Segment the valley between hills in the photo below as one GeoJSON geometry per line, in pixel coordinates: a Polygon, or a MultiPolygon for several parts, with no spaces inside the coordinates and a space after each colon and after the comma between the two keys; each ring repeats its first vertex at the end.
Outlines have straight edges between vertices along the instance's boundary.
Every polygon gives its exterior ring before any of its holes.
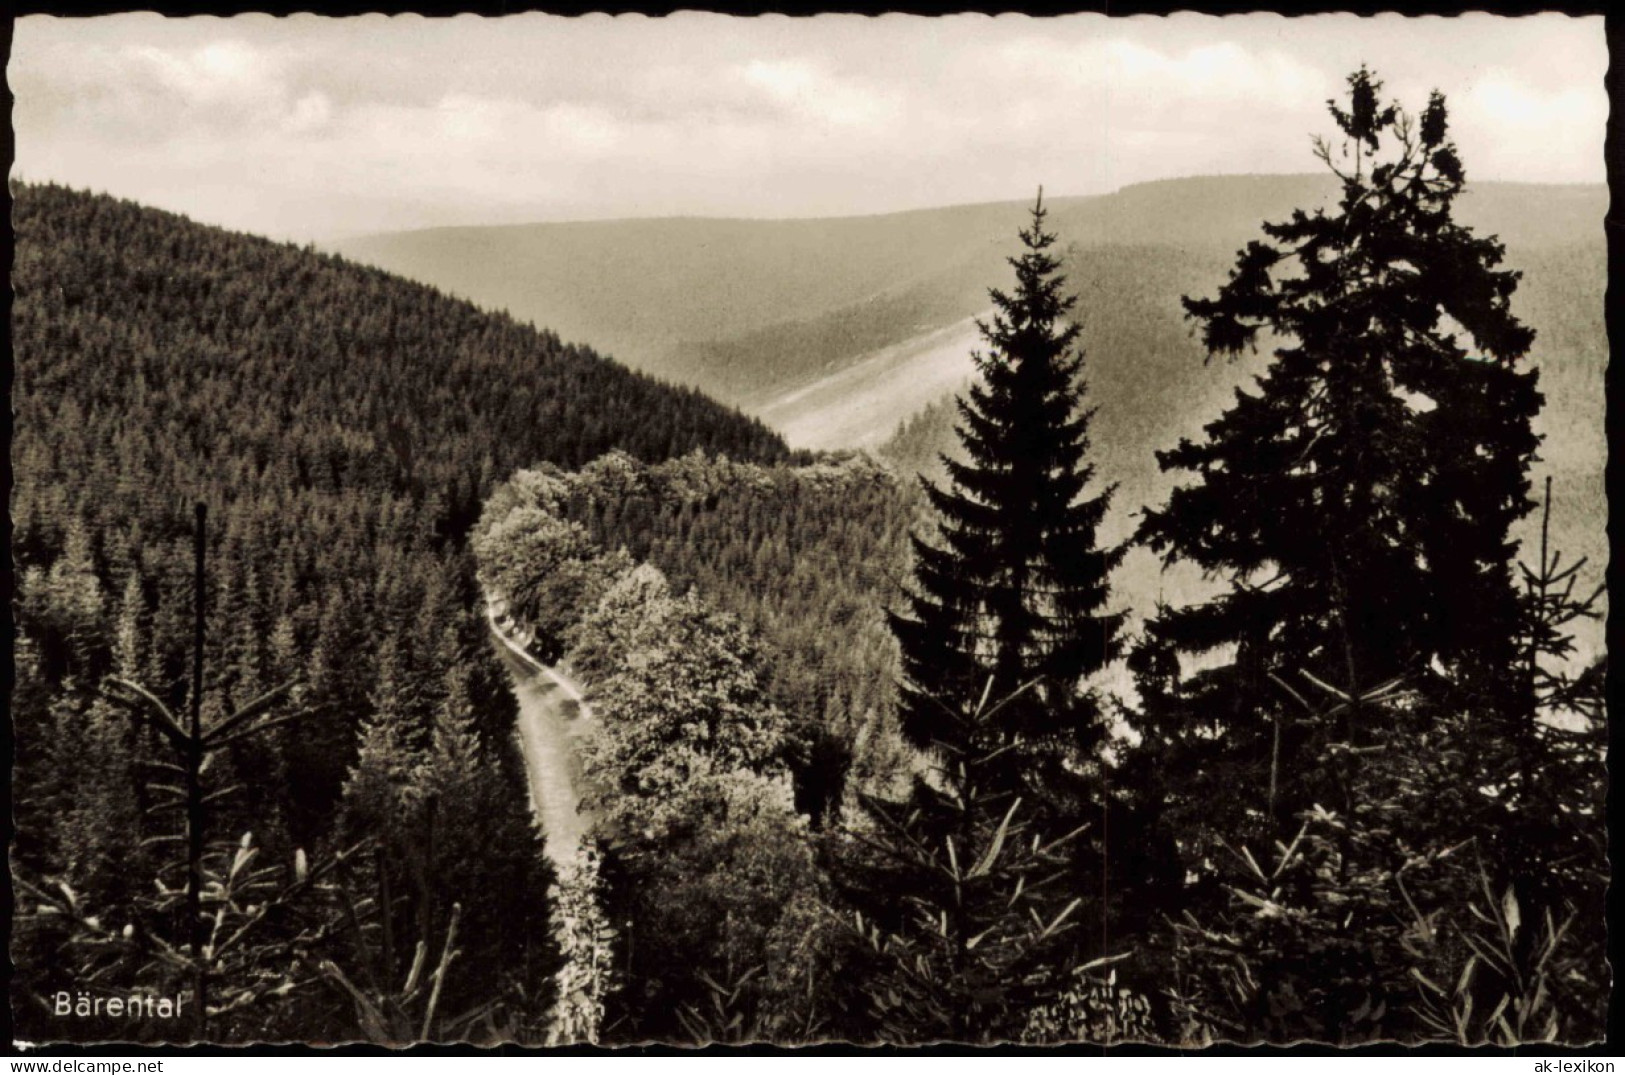
{"type": "MultiPolygon", "coordinates": [[[[924,763],[898,725],[899,648],[888,622],[923,514],[918,482],[954,444],[951,398],[968,380],[990,285],[1007,286],[1020,202],[828,221],[663,220],[439,230],[360,239],[326,253],[232,233],[103,195],[16,183],[14,541],[18,583],[14,868],[35,908],[12,945],[22,991],[48,995],[73,932],[113,946],[166,928],[183,887],[174,802],[154,799],[153,764],[205,781],[200,754],[155,760],[180,727],[147,735],[115,707],[135,695],[219,729],[273,696],[293,710],[226,742],[207,778],[210,890],[252,943],[215,961],[216,1039],[573,1041],[582,966],[628,1025],[664,1040],[713,1040],[739,1028],[697,1023],[700,998],[744,994],[735,950],[800,968],[772,984],[792,999],[852,941],[825,912],[873,866],[847,837],[875,800],[900,801],[924,763]],[[255,857],[288,886],[258,904],[229,896],[237,862],[255,857]],[[513,593],[526,639],[494,642],[487,593],[513,593]],[[416,982],[429,951],[444,954],[427,1018],[416,982]],[[620,849],[601,859],[577,839],[584,833],[620,849]],[[262,942],[258,911],[287,910],[262,942]],[[609,952],[636,984],[617,993],[609,952]],[[583,799],[585,771],[605,781],[583,799]]],[[[1174,488],[1155,454],[1203,431],[1270,361],[1267,351],[1211,362],[1183,316],[1181,296],[1213,294],[1258,224],[1333,193],[1311,176],[1174,180],[1053,203],[1060,264],[1078,301],[1094,493],[1115,490],[1097,537],[1115,546],[1174,488]]],[[[1533,482],[1553,478],[1552,541],[1597,580],[1606,561],[1602,189],[1485,184],[1462,198],[1461,219],[1505,238],[1545,397],[1533,482]]],[[[1136,546],[1110,577],[1110,605],[1138,616],[1207,593],[1215,581],[1136,546]]],[[[1135,836],[1134,788],[1110,805],[1113,875],[1124,891],[1179,892],[1174,855],[1135,836]]],[[[1269,761],[1219,805],[1237,810],[1275,788],[1269,761]]],[[[1601,623],[1574,624],[1577,668],[1603,655],[1601,623]]],[[[1129,675],[1116,661],[1094,683],[1129,697],[1129,675]]],[[[1538,511],[1514,525],[1527,553],[1541,532],[1538,511]]],[[[54,1032],[37,1005],[22,1010],[36,1039],[54,1032]]],[[[1134,956],[1151,983],[1164,958],[1150,948],[1134,956]]],[[[1153,935],[1128,904],[1112,920],[1153,935]]]]}
{"type": "MultiPolygon", "coordinates": [[[[783,220],[683,218],[438,229],[377,235],[336,244],[342,253],[578,339],[651,376],[694,387],[761,420],[801,450],[865,449],[895,461],[904,472],[937,473],[936,454],[954,449],[951,398],[974,375],[975,319],[988,311],[988,287],[1003,286],[1025,204],[1009,202],[860,217],[783,220]]],[[[1259,234],[1259,223],[1332,202],[1336,185],[1323,175],[1198,177],[1139,184],[1103,196],[1047,198],[1080,322],[1099,480],[1118,486],[1103,536],[1125,541],[1142,507],[1165,500],[1174,483],[1158,469],[1154,453],[1196,436],[1267,363],[1267,352],[1234,361],[1208,361],[1180,306],[1181,297],[1211,295],[1225,279],[1235,252],[1259,234]]],[[[1513,308],[1538,332],[1531,360],[1541,368],[1546,405],[1535,426],[1545,439],[1536,476],[1554,478],[1554,529],[1561,546],[1599,570],[1606,561],[1602,379],[1608,356],[1602,320],[1605,191],[1602,187],[1488,183],[1470,187],[1457,208],[1463,223],[1507,242],[1509,266],[1525,271],[1513,308]]],[[[1202,581],[1186,569],[1166,574],[1148,552],[1133,551],[1115,583],[1130,608],[1201,591],[1202,581]]],[[[1581,625],[1584,652],[1601,652],[1601,625],[1581,625]]],[[[1537,524],[1526,518],[1518,536],[1531,540],[1537,524]]]]}

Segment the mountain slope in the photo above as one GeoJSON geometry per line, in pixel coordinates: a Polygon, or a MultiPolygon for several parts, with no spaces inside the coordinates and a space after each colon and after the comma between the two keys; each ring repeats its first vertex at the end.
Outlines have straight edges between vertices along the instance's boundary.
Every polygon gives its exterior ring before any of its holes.
{"type": "MultiPolygon", "coordinates": [[[[886,348],[973,316],[987,307],[986,288],[1004,277],[1003,257],[1013,254],[1026,203],[1012,201],[864,217],[797,220],[660,219],[430,230],[365,237],[338,244],[347,255],[464,295],[612,352],[630,364],[704,389],[759,414],[776,396],[886,348]]],[[[1181,179],[1134,185],[1107,196],[1050,198],[1051,223],[1064,240],[1083,247],[1164,246],[1191,256],[1229,255],[1256,234],[1259,222],[1332,200],[1336,187],[1323,176],[1237,176],[1181,179]]],[[[1487,183],[1475,187],[1462,201],[1459,216],[1477,229],[1501,235],[1513,249],[1600,242],[1607,193],[1601,186],[1539,186],[1487,183]]]]}
{"type": "MultiPolygon", "coordinates": [[[[47,569],[62,556],[75,527],[90,536],[96,570],[107,592],[117,593],[133,573],[148,587],[190,525],[189,500],[211,502],[229,550],[260,575],[295,572],[315,590],[261,594],[256,616],[272,623],[289,614],[302,651],[316,644],[327,585],[376,583],[370,574],[385,550],[399,545],[406,559],[450,556],[458,569],[468,566],[459,541],[493,483],[519,467],[545,461],[576,467],[615,447],[650,461],[698,450],[767,461],[785,457],[784,443],[759,424],[692,392],[661,385],[572,345],[411,283],[325,255],[197,225],[176,216],[55,187],[15,186],[14,216],[18,242],[14,275],[14,555],[21,573],[47,569]]],[[[342,774],[324,763],[329,786],[342,774]]]]}
{"type": "MultiPolygon", "coordinates": [[[[448,1010],[490,1010],[494,1024],[539,1032],[556,963],[546,896],[551,879],[528,808],[507,679],[490,646],[464,532],[496,479],[541,461],[577,466],[614,447],[651,461],[700,449],[771,462],[789,453],[765,427],[692,392],[664,386],[577,347],[401,279],[306,250],[210,228],[126,202],[61,189],[15,184],[13,556],[17,571],[13,868],[31,877],[60,877],[115,923],[135,914],[158,876],[176,883],[168,816],[154,812],[140,758],[155,749],[92,693],[109,672],[132,679],[185,713],[192,648],[191,502],[209,506],[202,720],[211,724],[274,686],[292,681],[299,722],[212,755],[208,838],[233,841],[249,831],[269,864],[369,841],[358,892],[391,885],[399,897],[385,908],[398,937],[444,937],[455,903],[462,908],[456,943],[466,955],[443,982],[448,1010]],[[405,804],[444,800],[426,815],[405,804]]],[[[14,934],[20,1031],[41,1041],[72,1032],[101,1040],[129,1033],[131,1024],[84,1021],[68,1028],[31,1000],[76,979],[62,939],[49,924],[14,934]]],[[[212,1029],[223,1037],[344,1041],[361,1036],[350,1003],[314,997],[297,992],[212,1029]]],[[[383,967],[390,981],[405,981],[408,965],[383,967]]],[[[341,946],[328,953],[360,974],[341,946]]]]}
{"type": "MultiPolygon", "coordinates": [[[[614,348],[626,360],[713,392],[767,421],[801,448],[875,447],[934,399],[942,399],[970,373],[969,350],[977,344],[968,320],[988,310],[987,288],[1004,285],[1026,203],[1011,202],[857,218],[792,221],[637,221],[406,233],[349,244],[356,255],[477,294],[614,348]],[[560,266],[593,266],[572,275],[560,266]]],[[[1141,506],[1166,497],[1170,483],[1156,467],[1154,453],[1198,432],[1262,366],[1263,359],[1208,364],[1183,315],[1180,296],[1212,293],[1226,278],[1237,250],[1260,233],[1260,223],[1334,201],[1336,182],[1325,175],[1191,177],[1136,185],[1099,197],[1046,199],[1078,302],[1092,403],[1099,408],[1093,437],[1102,480],[1120,483],[1108,531],[1126,537],[1141,506]]],[[[1548,402],[1539,427],[1547,436],[1542,467],[1555,475],[1559,527],[1572,553],[1604,557],[1601,380],[1608,352],[1602,325],[1604,187],[1482,183],[1457,202],[1458,220],[1507,243],[1509,264],[1526,272],[1514,307],[1539,332],[1535,352],[1548,402]]],[[[908,466],[927,465],[950,441],[949,409],[939,408],[898,458],[908,466]]],[[[1124,597],[1137,607],[1178,592],[1186,583],[1162,577],[1148,561],[1133,570],[1124,597]]]]}
{"type": "Polygon", "coordinates": [[[564,338],[589,340],[635,366],[662,373],[669,351],[680,344],[727,338],[781,322],[807,318],[863,300],[934,265],[963,257],[968,248],[1002,242],[998,208],[977,206],[897,215],[877,230],[870,218],[763,221],[690,218],[437,229],[359,238],[336,244],[337,251],[554,329],[564,338]]]}

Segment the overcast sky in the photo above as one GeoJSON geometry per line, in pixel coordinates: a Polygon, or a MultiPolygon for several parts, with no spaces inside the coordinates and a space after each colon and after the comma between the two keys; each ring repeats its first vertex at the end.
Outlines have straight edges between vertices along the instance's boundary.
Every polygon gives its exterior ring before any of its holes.
{"type": "Polygon", "coordinates": [[[851,17],[733,19],[712,15],[427,20],[419,17],[174,19],[137,14],[91,19],[21,18],[11,63],[18,175],[115,193],[233,228],[298,240],[430,225],[669,215],[795,216],[852,214],[1027,197],[1039,182],[1055,194],[1094,194],[1146,179],[1212,173],[1316,171],[1308,136],[1331,130],[1323,104],[1362,61],[1386,80],[1388,94],[1417,107],[1436,86],[1451,99],[1455,135],[1472,179],[1603,183],[1606,48],[1601,18],[1202,17],[851,17]]]}

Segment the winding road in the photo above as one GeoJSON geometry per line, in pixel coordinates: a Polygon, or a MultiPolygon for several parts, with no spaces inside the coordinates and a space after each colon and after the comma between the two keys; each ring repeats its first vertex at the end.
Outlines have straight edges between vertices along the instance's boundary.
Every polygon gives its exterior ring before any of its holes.
{"type": "Polygon", "coordinates": [[[519,707],[517,729],[528,775],[531,804],[544,832],[546,855],[559,867],[570,861],[591,819],[579,809],[583,777],[578,746],[592,717],[591,705],[584,700],[580,688],[567,676],[530,656],[488,605],[487,617],[500,658],[510,674],[512,688],[519,707]]]}

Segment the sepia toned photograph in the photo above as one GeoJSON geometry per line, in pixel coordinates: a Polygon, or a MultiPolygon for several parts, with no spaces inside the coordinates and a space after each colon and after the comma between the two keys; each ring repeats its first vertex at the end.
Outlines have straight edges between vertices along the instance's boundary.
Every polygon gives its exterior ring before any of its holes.
{"type": "Polygon", "coordinates": [[[11,1047],[459,1044],[529,1049],[937,1044],[1196,1053],[1238,1045],[1583,1047],[1607,1037],[1606,371],[1608,43],[1600,15],[735,16],[689,11],[648,16],[21,16],[11,34],[12,646],[11,1047]]]}

